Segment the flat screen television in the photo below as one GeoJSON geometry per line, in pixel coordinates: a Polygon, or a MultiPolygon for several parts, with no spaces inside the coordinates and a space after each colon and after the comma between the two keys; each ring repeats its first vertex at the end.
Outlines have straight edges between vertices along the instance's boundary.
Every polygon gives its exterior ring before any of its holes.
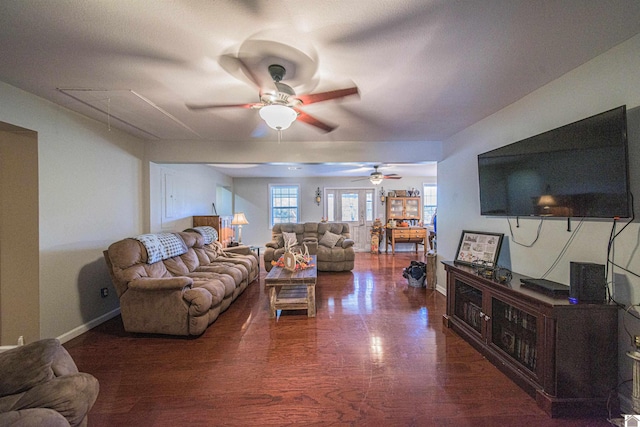
{"type": "Polygon", "coordinates": [[[531,216],[571,217],[599,218],[630,217],[631,201],[629,190],[626,106],[622,106],[532,137],[478,155],[479,184],[481,215],[526,217],[531,216]]]}

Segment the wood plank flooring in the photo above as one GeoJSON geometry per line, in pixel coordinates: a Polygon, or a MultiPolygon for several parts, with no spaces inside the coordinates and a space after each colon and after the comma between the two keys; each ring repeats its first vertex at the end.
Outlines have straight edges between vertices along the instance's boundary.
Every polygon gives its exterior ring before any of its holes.
{"type": "Polygon", "coordinates": [[[359,253],[354,272],[320,273],[316,290],[317,312],[316,318],[308,318],[305,311],[280,312],[276,319],[269,319],[268,291],[264,287],[264,269],[259,283],[255,281],[200,337],[188,338],[132,334],[124,332],[119,316],[64,344],[82,371],[89,372],[100,380],[100,393],[89,417],[89,426],[472,426],[608,426],[606,419],[551,419],[535,405],[535,401],[453,332],[442,325],[445,297],[433,290],[409,287],[401,272],[413,260],[424,260],[422,254],[400,253],[394,255],[359,253]]]}

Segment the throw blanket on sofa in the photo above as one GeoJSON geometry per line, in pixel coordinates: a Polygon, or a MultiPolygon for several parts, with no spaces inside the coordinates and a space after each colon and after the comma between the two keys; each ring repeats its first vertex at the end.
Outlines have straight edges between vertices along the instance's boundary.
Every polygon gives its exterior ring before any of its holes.
{"type": "Polygon", "coordinates": [[[245,256],[245,255],[240,254],[226,251],[225,250],[220,242],[216,241],[214,241],[209,245],[212,249],[216,257],[233,258],[241,258],[245,256]]]}
{"type": "Polygon", "coordinates": [[[221,243],[217,241],[211,242],[211,246],[216,256],[225,257],[232,257],[235,255],[234,254],[226,252],[223,247],[221,243]]]}
{"type": "Polygon", "coordinates": [[[177,235],[173,233],[161,233],[157,234],[145,234],[137,236],[133,239],[140,241],[147,251],[148,257],[147,263],[152,264],[161,260],[181,255],[187,252],[187,247],[183,240],[177,235]]]}
{"type": "Polygon", "coordinates": [[[218,234],[216,229],[210,226],[199,226],[188,230],[195,231],[200,234],[204,237],[204,244],[210,244],[218,240],[218,234]]]}

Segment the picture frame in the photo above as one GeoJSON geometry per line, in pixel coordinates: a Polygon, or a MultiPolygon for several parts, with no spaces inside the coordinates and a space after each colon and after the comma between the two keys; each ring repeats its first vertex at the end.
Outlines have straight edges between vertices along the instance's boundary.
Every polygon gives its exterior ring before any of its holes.
{"type": "Polygon", "coordinates": [[[471,266],[482,262],[491,267],[497,266],[497,262],[501,247],[504,234],[478,231],[463,230],[461,236],[454,263],[459,264],[467,265],[471,266]]]}

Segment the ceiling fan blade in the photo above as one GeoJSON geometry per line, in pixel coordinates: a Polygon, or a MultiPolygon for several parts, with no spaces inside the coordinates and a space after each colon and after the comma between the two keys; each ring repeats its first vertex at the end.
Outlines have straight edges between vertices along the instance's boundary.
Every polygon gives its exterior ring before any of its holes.
{"type": "Polygon", "coordinates": [[[385,175],[384,174],[383,179],[402,179],[402,177],[395,174],[390,174],[389,175],[385,175]]]}
{"type": "Polygon", "coordinates": [[[359,94],[358,88],[353,86],[352,88],[342,89],[312,94],[301,95],[295,97],[298,99],[304,104],[310,104],[343,97],[359,94]]]}
{"type": "Polygon", "coordinates": [[[249,109],[250,108],[255,108],[263,105],[260,103],[249,103],[245,104],[186,104],[187,108],[191,110],[216,109],[214,108],[245,108],[249,109]]]}
{"type": "Polygon", "coordinates": [[[304,122],[308,124],[316,127],[326,132],[330,132],[334,130],[337,126],[333,126],[323,122],[312,116],[298,109],[294,109],[298,114],[297,120],[304,122]]]}

